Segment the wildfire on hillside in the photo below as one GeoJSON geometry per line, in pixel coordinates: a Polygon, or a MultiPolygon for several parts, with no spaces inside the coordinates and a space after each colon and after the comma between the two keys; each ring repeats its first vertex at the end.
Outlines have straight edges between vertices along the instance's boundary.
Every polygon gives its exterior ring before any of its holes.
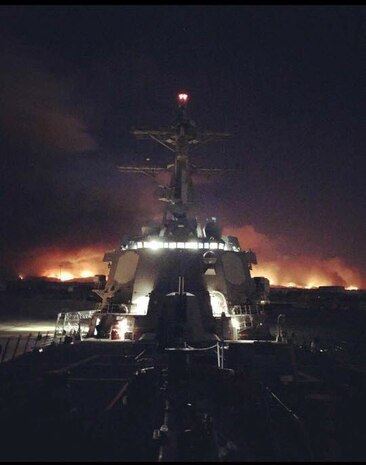
{"type": "MultiPolygon", "coordinates": [[[[321,259],[317,257],[303,256],[290,257],[279,253],[278,244],[266,236],[255,231],[251,225],[238,229],[231,229],[223,232],[238,236],[243,249],[251,249],[256,252],[258,259],[258,265],[253,265],[252,276],[264,276],[270,280],[271,285],[279,285],[288,287],[309,288],[315,288],[321,286],[340,285],[349,290],[355,290],[366,287],[365,280],[360,271],[345,264],[343,260],[337,257],[329,259],[321,259]]],[[[108,274],[108,265],[103,260],[104,252],[113,248],[102,245],[93,248],[66,250],[51,248],[37,249],[27,261],[23,261],[18,271],[22,278],[29,276],[42,276],[58,279],[65,281],[73,279],[92,277],[98,274],[108,274]]]]}

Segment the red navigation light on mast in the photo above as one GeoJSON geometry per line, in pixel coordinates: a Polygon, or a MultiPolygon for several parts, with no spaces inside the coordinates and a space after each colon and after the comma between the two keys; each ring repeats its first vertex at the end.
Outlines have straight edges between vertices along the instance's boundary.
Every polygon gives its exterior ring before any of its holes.
{"type": "Polygon", "coordinates": [[[184,92],[180,92],[178,95],[178,101],[180,105],[185,104],[188,102],[189,98],[188,94],[184,92]]]}

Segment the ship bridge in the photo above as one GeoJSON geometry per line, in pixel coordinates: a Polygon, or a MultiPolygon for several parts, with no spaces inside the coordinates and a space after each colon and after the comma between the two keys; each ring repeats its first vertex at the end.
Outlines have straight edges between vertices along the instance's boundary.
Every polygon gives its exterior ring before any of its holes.
{"type": "Polygon", "coordinates": [[[236,252],[240,252],[240,247],[237,246],[229,242],[226,242],[223,240],[219,242],[213,241],[189,241],[185,242],[181,241],[166,241],[155,239],[157,240],[139,241],[131,241],[125,245],[121,245],[121,250],[126,250],[149,249],[153,250],[166,249],[175,249],[198,250],[228,250],[236,252]]]}

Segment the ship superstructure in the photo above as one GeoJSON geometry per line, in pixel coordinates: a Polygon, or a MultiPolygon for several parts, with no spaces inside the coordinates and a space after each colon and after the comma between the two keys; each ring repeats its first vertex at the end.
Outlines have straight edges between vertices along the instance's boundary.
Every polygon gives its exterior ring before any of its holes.
{"type": "MultiPolygon", "coordinates": [[[[121,173],[137,172],[153,175],[167,169],[171,174],[169,186],[161,186],[159,199],[165,203],[161,223],[143,227],[140,236],[124,239],[119,249],[105,254],[104,261],[109,262],[109,275],[104,289],[96,291],[102,300],[100,309],[93,318],[88,335],[100,337],[113,337],[113,329],[117,338],[158,337],[165,345],[181,341],[196,342],[219,338],[239,339],[259,328],[260,301],[256,283],[250,276],[251,265],[257,263],[255,253],[250,250],[242,250],[236,237],[223,235],[216,218],[209,218],[203,226],[189,212],[194,200],[192,174],[198,168],[193,165],[189,157],[189,147],[211,141],[227,139],[229,133],[201,132],[187,114],[188,93],[183,92],[178,95],[177,117],[168,129],[133,130],[133,134],[138,138],[148,138],[161,144],[174,153],[174,162],[166,167],[149,167],[118,166],[121,173]]],[[[221,171],[217,169],[205,168],[204,171],[221,171]]]]}

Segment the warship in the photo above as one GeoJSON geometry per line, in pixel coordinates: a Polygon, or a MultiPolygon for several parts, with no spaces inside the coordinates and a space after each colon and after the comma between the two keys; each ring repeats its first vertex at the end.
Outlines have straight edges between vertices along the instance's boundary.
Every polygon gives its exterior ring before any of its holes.
{"type": "MultiPolygon", "coordinates": [[[[199,131],[194,121],[189,118],[187,112],[188,94],[183,92],[178,95],[177,117],[169,128],[156,130],[134,130],[135,137],[155,140],[174,153],[174,160],[167,168],[146,166],[118,166],[122,173],[141,173],[152,176],[165,170],[171,173],[169,186],[160,186],[159,198],[165,205],[161,223],[141,227],[141,235],[134,237],[125,237],[118,250],[105,254],[104,259],[109,265],[109,275],[104,289],[94,290],[101,298],[100,308],[93,316],[86,337],[121,339],[158,339],[162,344],[201,343],[219,338],[236,340],[254,335],[266,337],[261,316],[263,304],[267,299],[265,289],[269,290],[269,282],[262,278],[253,279],[250,274],[252,264],[256,264],[256,254],[250,250],[241,250],[238,239],[232,236],[223,236],[216,218],[209,218],[203,226],[189,212],[194,200],[192,174],[196,171],[221,172],[218,168],[199,169],[189,160],[189,149],[210,141],[224,139],[229,134],[199,131]]],[[[72,315],[60,315],[58,326],[70,333],[72,315]]]]}
{"type": "Polygon", "coordinates": [[[297,347],[285,333],[284,318],[279,314],[276,334],[271,334],[266,323],[264,307],[268,304],[269,281],[265,278],[253,278],[250,272],[257,259],[253,251],[242,249],[236,237],[223,235],[216,218],[209,218],[202,226],[191,213],[194,198],[192,177],[199,169],[220,173],[220,168],[197,168],[189,158],[189,150],[207,142],[226,139],[229,134],[200,131],[187,114],[188,94],[182,91],[178,96],[177,116],[169,128],[132,131],[139,138],[147,138],[159,143],[175,155],[169,167],[119,166],[121,173],[140,173],[153,177],[165,170],[170,172],[170,185],[160,187],[159,199],[165,203],[161,222],[143,226],[139,236],[124,237],[117,250],[105,254],[104,259],[109,265],[109,274],[104,286],[94,290],[101,300],[96,308],[58,314],[53,341],[45,347],[36,346],[13,360],[0,365],[0,409],[2,421],[2,444],[0,450],[0,460],[79,461],[309,461],[358,460],[365,457],[365,431],[360,406],[364,404],[365,373],[346,363],[345,359],[313,347],[311,351],[297,347]]]}

